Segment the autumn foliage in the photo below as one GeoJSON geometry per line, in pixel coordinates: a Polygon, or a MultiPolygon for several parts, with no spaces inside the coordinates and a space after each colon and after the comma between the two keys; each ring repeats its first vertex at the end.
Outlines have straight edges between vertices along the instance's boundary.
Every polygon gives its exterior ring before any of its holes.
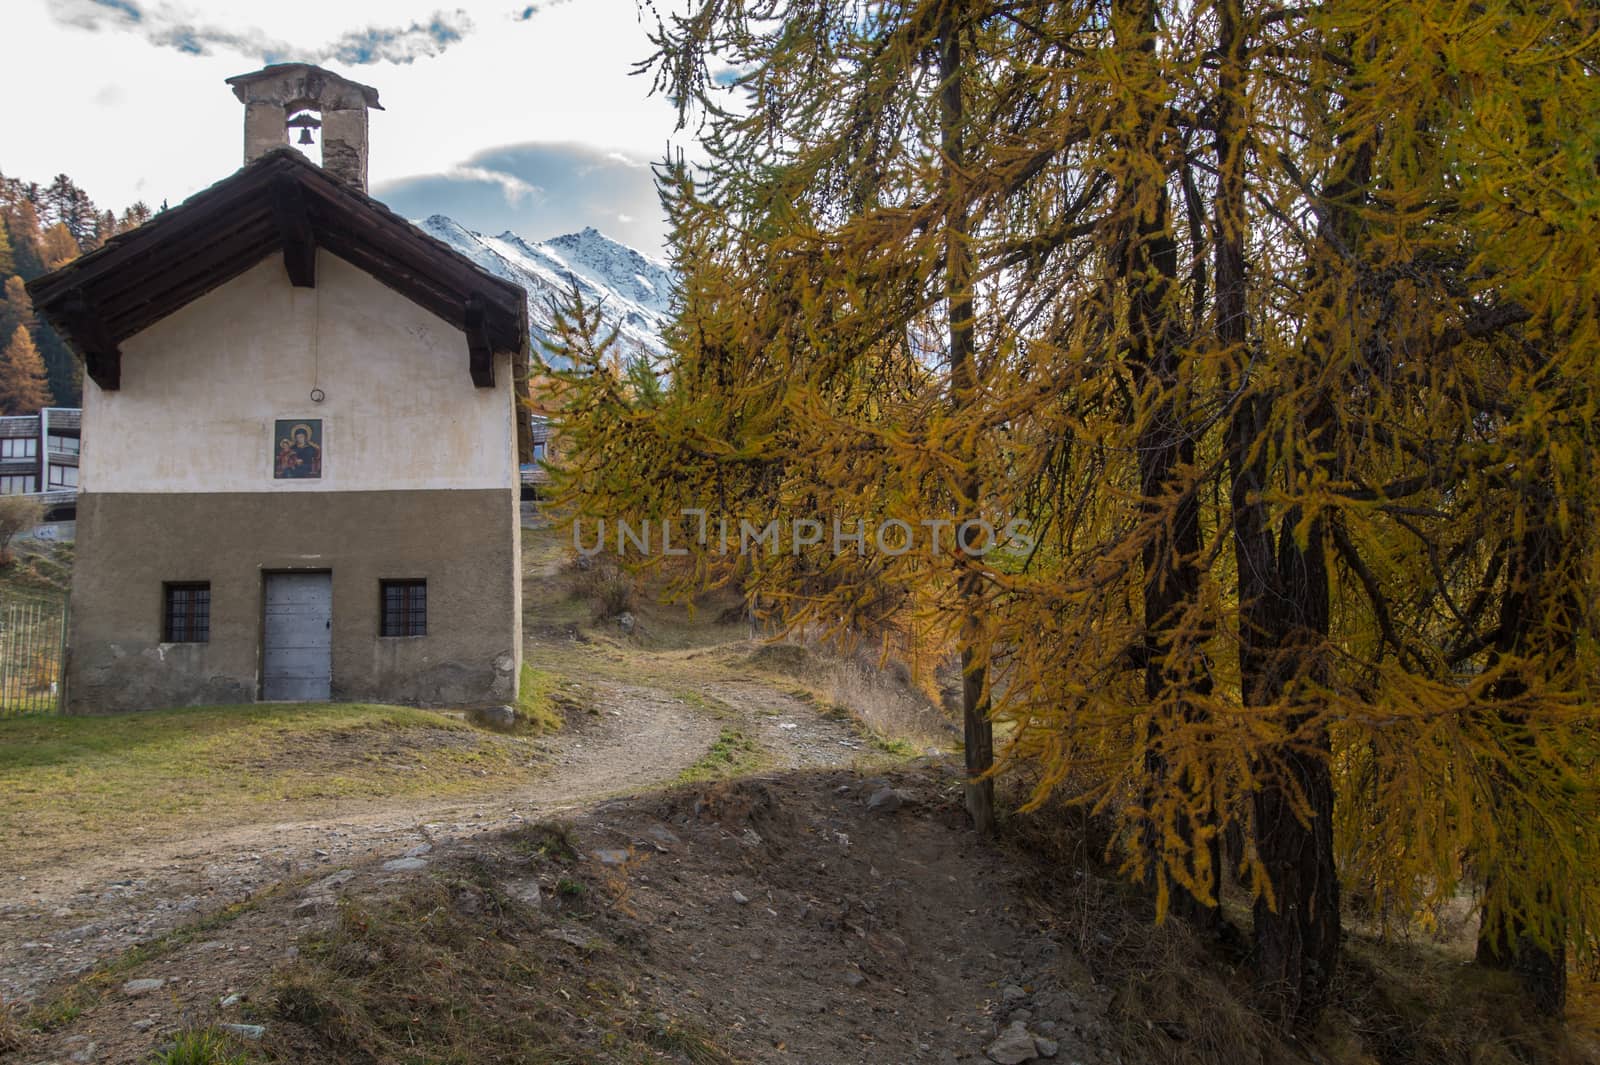
{"type": "Polygon", "coordinates": [[[8,415],[35,413],[49,403],[50,397],[46,381],[44,365],[29,333],[23,325],[18,325],[6,347],[0,351],[0,411],[8,415]]]}
{"type": "Polygon", "coordinates": [[[60,174],[47,186],[0,174],[0,315],[0,352],[12,341],[19,326],[24,329],[46,376],[42,399],[28,368],[13,378],[5,367],[0,367],[0,392],[7,396],[7,413],[32,413],[45,405],[74,406],[80,401],[81,367],[61,336],[35,314],[23,283],[66,264],[86,252],[92,251],[117,234],[137,227],[152,216],[149,208],[141,202],[131,206],[118,218],[111,210],[103,211],[65,174],[60,174]]]}
{"type": "Polygon", "coordinates": [[[1593,956],[1600,850],[1595,693],[1600,320],[1600,15],[1590,4],[1164,3],[705,1],[659,28],[655,76],[699,132],[706,163],[662,168],[682,285],[665,390],[646,404],[600,356],[605,333],[588,308],[566,320],[557,343],[576,368],[555,378],[567,450],[563,497],[574,515],[676,517],[684,507],[765,525],[774,515],[867,523],[1027,519],[1033,536],[988,552],[835,550],[831,541],[778,552],[693,551],[683,587],[734,580],[767,612],[845,638],[889,638],[961,655],[970,757],[994,726],[998,765],[1033,768],[1031,803],[1065,795],[1116,819],[1112,856],[1170,912],[1209,927],[1230,884],[1251,900],[1257,979],[1285,1021],[1314,1017],[1339,960],[1343,896],[1353,895],[1398,930],[1468,892],[1481,910],[1480,962],[1515,969],[1543,1010],[1561,1009],[1568,966],[1593,956]]]}

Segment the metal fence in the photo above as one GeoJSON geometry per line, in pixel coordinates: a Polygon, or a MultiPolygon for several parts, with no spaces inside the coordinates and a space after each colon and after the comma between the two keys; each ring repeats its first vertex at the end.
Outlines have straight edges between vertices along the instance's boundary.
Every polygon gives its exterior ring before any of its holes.
{"type": "Polygon", "coordinates": [[[65,594],[6,592],[0,594],[0,718],[56,712],[61,708],[68,613],[68,601],[65,594]]]}

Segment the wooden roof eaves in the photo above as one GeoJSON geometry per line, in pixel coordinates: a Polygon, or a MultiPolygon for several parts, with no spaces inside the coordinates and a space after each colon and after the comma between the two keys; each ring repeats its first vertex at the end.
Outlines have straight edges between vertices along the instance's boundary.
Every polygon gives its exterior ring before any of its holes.
{"type": "MultiPolygon", "coordinates": [[[[107,389],[118,386],[121,359],[116,344],[253,266],[267,255],[298,243],[299,280],[315,280],[305,270],[307,246],[322,243],[407,298],[419,303],[465,332],[468,327],[467,305],[477,302],[482,316],[477,343],[524,359],[530,346],[526,296],[520,286],[491,274],[446,243],[427,234],[374,199],[336,179],[287,146],[274,151],[59,270],[27,284],[37,310],[60,329],[78,351],[94,379],[107,389]],[[224,242],[208,240],[203,251],[180,259],[180,266],[160,263],[176,241],[194,240],[190,230],[204,230],[226,223],[224,242]],[[110,279],[126,273],[136,280],[114,285],[110,279]],[[139,265],[150,268],[148,277],[137,274],[139,265]],[[183,280],[172,284],[172,274],[180,272],[183,280]]],[[[468,344],[475,383],[486,387],[481,356],[468,344]]]]}

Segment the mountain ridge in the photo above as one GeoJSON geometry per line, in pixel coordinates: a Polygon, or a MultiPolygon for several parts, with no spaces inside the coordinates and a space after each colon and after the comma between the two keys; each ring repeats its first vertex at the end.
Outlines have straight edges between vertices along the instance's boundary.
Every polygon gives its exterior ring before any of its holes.
{"type": "Polygon", "coordinates": [[[530,328],[536,344],[549,342],[554,318],[553,305],[564,301],[574,281],[586,301],[600,304],[605,324],[616,327],[625,354],[659,356],[665,352],[664,330],[671,318],[675,276],[669,264],[604,235],[592,226],[542,241],[531,241],[509,230],[495,237],[479,233],[440,213],[415,223],[431,236],[443,241],[491,273],[521,285],[526,291],[530,328]]]}

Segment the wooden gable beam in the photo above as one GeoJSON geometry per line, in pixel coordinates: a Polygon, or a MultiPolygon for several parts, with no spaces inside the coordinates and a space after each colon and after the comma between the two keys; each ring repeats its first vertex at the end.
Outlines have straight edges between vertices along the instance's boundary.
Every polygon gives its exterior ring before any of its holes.
{"type": "Polygon", "coordinates": [[[154,312],[158,318],[181,307],[190,283],[198,279],[229,279],[271,254],[275,246],[276,231],[269,220],[257,218],[248,226],[218,237],[192,254],[175,257],[158,271],[142,276],[118,289],[112,290],[104,283],[88,287],[94,294],[96,308],[104,319],[123,336],[131,336],[150,323],[131,321],[142,312],[154,312]]]}
{"type": "Polygon", "coordinates": [[[314,288],[317,245],[315,233],[311,225],[305,200],[298,182],[288,179],[282,179],[275,183],[273,190],[273,214],[282,244],[285,268],[292,285],[296,287],[314,288]]]}
{"type": "Polygon", "coordinates": [[[63,302],[60,313],[68,332],[84,357],[86,371],[99,387],[107,391],[117,391],[120,387],[121,352],[109,329],[88,296],[80,290],[72,293],[63,302]]]}
{"type": "Polygon", "coordinates": [[[475,386],[482,388],[494,388],[493,350],[489,340],[485,304],[480,294],[472,293],[465,302],[464,325],[468,346],[470,373],[475,386]]]}
{"type": "MultiPolygon", "coordinates": [[[[427,277],[433,285],[453,293],[476,293],[484,304],[492,341],[502,350],[519,346],[520,341],[516,327],[525,305],[525,295],[519,286],[488,273],[461,254],[378,204],[366,210],[365,217],[355,217],[350,201],[359,195],[337,181],[321,180],[303,185],[309,203],[314,207],[325,246],[332,248],[333,239],[361,245],[376,263],[388,259],[390,273],[399,273],[402,283],[408,275],[427,277]]],[[[458,315],[461,304],[459,296],[451,296],[458,315]]]]}
{"type": "Polygon", "coordinates": [[[317,207],[319,218],[328,224],[352,226],[352,235],[411,269],[424,270],[457,291],[477,293],[491,309],[501,302],[510,307],[520,295],[520,289],[510,282],[487,273],[458,251],[418,230],[414,225],[378,205],[362,211],[358,202],[362,197],[337,181],[329,180],[303,186],[309,201],[317,207]],[[498,287],[505,295],[498,298],[490,295],[498,287]]]}
{"type": "Polygon", "coordinates": [[[171,274],[209,268],[240,247],[240,238],[245,237],[268,248],[275,247],[276,231],[268,214],[258,212],[239,216],[235,223],[224,229],[209,233],[204,240],[169,242],[167,254],[154,261],[147,260],[144,265],[74,287],[85,292],[92,292],[97,308],[124,336],[132,335],[120,327],[120,315],[123,308],[148,302],[153,295],[164,291],[171,274]],[[211,266],[197,266],[202,260],[211,266]]]}

